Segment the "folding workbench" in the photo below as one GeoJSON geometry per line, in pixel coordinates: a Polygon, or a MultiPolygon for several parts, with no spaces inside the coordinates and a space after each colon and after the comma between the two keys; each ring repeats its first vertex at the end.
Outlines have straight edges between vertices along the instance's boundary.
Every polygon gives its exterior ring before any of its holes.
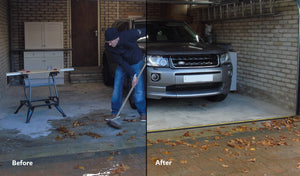
{"type": "Polygon", "coordinates": [[[43,70],[30,71],[26,71],[24,70],[16,72],[11,72],[6,74],[6,76],[21,76],[24,81],[24,92],[25,98],[24,100],[20,100],[20,104],[16,111],[15,110],[15,115],[25,104],[28,108],[26,120],[26,123],[29,123],[32,115],[36,107],[48,106],[50,110],[52,105],[53,106],[64,116],[62,117],[66,117],[66,115],[63,111],[59,105],[59,99],[58,92],[56,86],[56,76],[61,72],[69,71],[73,71],[75,69],[73,68],[65,68],[61,69],[43,70]],[[48,86],[49,88],[49,94],[50,94],[47,98],[37,99],[32,99],[32,88],[35,87],[40,87],[43,86],[48,86]],[[48,73],[49,75],[47,79],[49,79],[48,80],[42,83],[34,83],[34,79],[31,79],[31,75],[36,74],[42,74],[44,73],[48,73]]]}

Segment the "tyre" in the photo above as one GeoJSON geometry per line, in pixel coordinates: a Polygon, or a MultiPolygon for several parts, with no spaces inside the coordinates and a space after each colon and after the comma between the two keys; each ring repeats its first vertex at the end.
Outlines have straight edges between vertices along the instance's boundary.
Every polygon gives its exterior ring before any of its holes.
{"type": "Polygon", "coordinates": [[[110,71],[109,65],[105,55],[103,55],[103,80],[105,85],[107,86],[111,86],[113,85],[114,79],[111,74],[110,71]]]}
{"type": "Polygon", "coordinates": [[[219,102],[225,100],[227,96],[227,94],[221,94],[219,95],[211,96],[207,97],[208,100],[214,102],[219,102]]]}

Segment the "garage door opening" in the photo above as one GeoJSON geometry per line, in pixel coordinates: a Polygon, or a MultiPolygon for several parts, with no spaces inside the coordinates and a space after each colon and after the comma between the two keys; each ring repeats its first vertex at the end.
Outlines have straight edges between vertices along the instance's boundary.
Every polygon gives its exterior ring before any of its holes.
{"type": "MultiPolygon", "coordinates": [[[[188,127],[200,125],[217,124],[231,122],[283,117],[292,116],[299,113],[298,96],[298,51],[298,22],[299,16],[296,2],[292,0],[285,1],[271,1],[260,3],[261,1],[242,2],[232,1],[223,1],[213,4],[193,4],[165,3],[161,5],[161,9],[172,9],[182,6],[182,9],[186,9],[185,13],[177,14],[166,13],[168,18],[172,17],[177,19],[184,20],[204,39],[206,23],[212,26],[212,43],[216,44],[223,43],[230,43],[233,51],[237,53],[237,91],[231,92],[223,102],[210,102],[205,99],[200,98],[148,100],[148,132],[158,130],[188,127]]],[[[151,0],[148,2],[148,7],[151,7],[151,0]]],[[[147,15],[154,15],[147,10],[147,15]]],[[[157,1],[152,2],[157,6],[157,1]]]]}

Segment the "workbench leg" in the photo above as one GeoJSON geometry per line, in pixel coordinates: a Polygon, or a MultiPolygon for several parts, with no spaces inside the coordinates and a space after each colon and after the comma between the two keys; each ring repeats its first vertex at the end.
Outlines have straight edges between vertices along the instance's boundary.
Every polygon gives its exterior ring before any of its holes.
{"type": "Polygon", "coordinates": [[[25,106],[25,101],[20,101],[20,105],[19,106],[15,112],[16,115],[20,109],[21,109],[24,104],[25,106]]]}
{"type": "Polygon", "coordinates": [[[27,116],[26,123],[29,123],[34,110],[34,107],[30,107],[32,108],[28,108],[27,116]]]}
{"type": "Polygon", "coordinates": [[[45,103],[48,104],[48,108],[51,109],[51,105],[50,104],[49,106],[50,102],[49,100],[46,100],[45,103]]]}
{"type": "Polygon", "coordinates": [[[64,116],[62,117],[66,117],[66,115],[60,107],[59,105],[55,105],[55,106],[59,112],[64,116]]]}

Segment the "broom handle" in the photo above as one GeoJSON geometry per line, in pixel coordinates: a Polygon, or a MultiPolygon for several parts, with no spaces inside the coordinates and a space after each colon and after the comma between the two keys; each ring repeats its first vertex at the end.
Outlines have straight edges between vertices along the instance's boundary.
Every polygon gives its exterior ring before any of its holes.
{"type": "MultiPolygon", "coordinates": [[[[127,101],[136,85],[134,86],[132,86],[123,103],[122,104],[122,105],[116,116],[117,118],[119,116],[127,101]]],[[[145,69],[146,65],[146,63],[145,63],[142,68],[139,74],[138,75],[137,80],[139,80],[139,79],[142,74],[144,69],[145,69]]]]}

